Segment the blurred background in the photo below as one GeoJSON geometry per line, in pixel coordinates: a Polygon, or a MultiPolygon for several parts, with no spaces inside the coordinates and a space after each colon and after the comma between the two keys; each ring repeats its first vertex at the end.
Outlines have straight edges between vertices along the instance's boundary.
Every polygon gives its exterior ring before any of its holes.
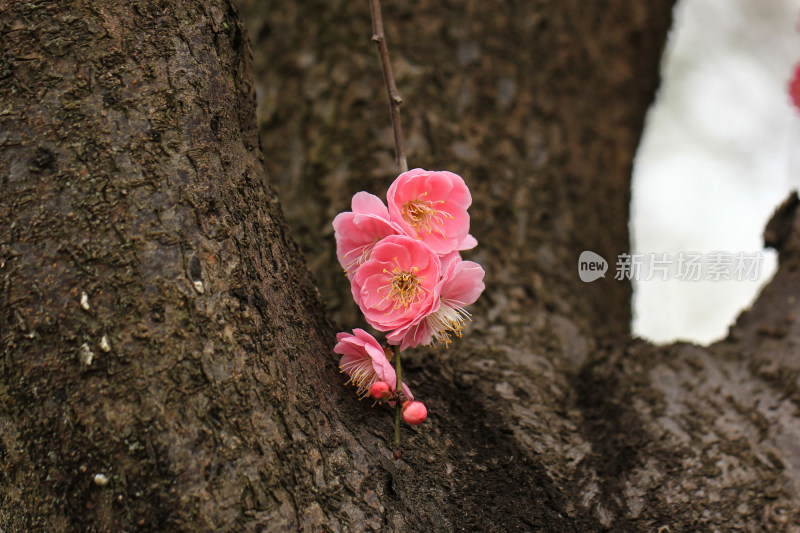
{"type": "MultiPolygon", "coordinates": [[[[469,177],[475,203],[472,208],[475,234],[483,244],[467,257],[483,264],[490,276],[487,293],[476,316],[488,316],[488,332],[520,321],[519,310],[542,306],[567,318],[579,315],[571,306],[596,303],[628,324],[627,308],[591,290],[622,285],[612,280],[616,261],[603,249],[624,250],[623,223],[607,231],[603,214],[562,212],[575,199],[597,194],[597,181],[580,182],[601,175],[609,197],[595,201],[612,211],[628,178],[613,161],[630,161],[629,149],[609,154],[608,146],[623,147],[639,138],[629,122],[645,102],[628,105],[634,95],[649,95],[650,72],[616,69],[636,47],[631,34],[605,43],[603,51],[592,56],[574,38],[562,43],[557,26],[547,29],[535,4],[474,1],[410,3],[384,1],[393,65],[400,90],[409,103],[402,112],[411,166],[450,169],[469,177]],[[567,236],[580,234],[573,222],[588,217],[605,229],[606,244],[593,240],[579,244],[607,256],[611,280],[585,285],[561,266],[578,259],[567,236]],[[597,77],[590,92],[575,68],[597,77]],[[569,294],[552,295],[545,287],[563,287],[569,294]],[[586,115],[602,102],[603,117],[586,115]],[[554,54],[536,53],[550,46],[554,54]]],[[[800,181],[800,114],[790,106],[786,87],[794,65],[800,61],[800,0],[678,0],[671,34],[661,64],[662,84],[648,118],[633,170],[630,228],[630,250],[643,253],[714,252],[763,253],[756,281],[689,282],[672,279],[634,282],[632,332],[657,343],[685,340],[706,344],[725,337],[729,326],[776,270],[776,253],[763,249],[762,231],[773,210],[800,181]]],[[[382,196],[395,169],[391,128],[374,45],[367,39],[370,19],[366,1],[264,2],[237,0],[254,46],[254,71],[266,165],[289,222],[333,319],[342,324],[357,325],[360,316],[342,276],[330,272],[335,261],[331,220],[349,205],[353,191],[366,190],[382,196]]],[[[652,35],[657,3],[632,3],[614,12],[606,5],[565,12],[572,32],[590,31],[599,20],[610,36],[616,24],[652,35]]]]}
{"type": "MultiPolygon", "coordinates": [[[[763,249],[762,231],[772,212],[791,190],[800,187],[800,114],[791,107],[786,88],[794,65],[800,62],[800,35],[797,30],[800,0],[681,0],[676,7],[674,26],[662,64],[663,81],[655,104],[651,110],[634,166],[630,228],[633,251],[642,253],[713,252],[757,252],[763,249]]],[[[754,300],[762,286],[770,280],[778,264],[774,250],[764,250],[757,281],[690,282],[671,279],[634,282],[633,333],[658,343],[686,340],[705,344],[724,338],[735,317],[754,300]]]]}

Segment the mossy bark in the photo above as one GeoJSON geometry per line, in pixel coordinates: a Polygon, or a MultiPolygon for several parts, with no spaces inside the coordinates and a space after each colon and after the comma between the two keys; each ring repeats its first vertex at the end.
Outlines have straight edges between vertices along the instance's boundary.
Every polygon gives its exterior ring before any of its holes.
{"type": "Polygon", "coordinates": [[[399,531],[790,530],[797,522],[797,374],[790,346],[799,335],[789,297],[800,298],[793,260],[800,255],[795,209],[787,207],[773,229],[783,250],[781,271],[755,311],[743,317],[729,340],[708,349],[685,345],[657,348],[628,339],[630,286],[608,279],[585,286],[574,272],[579,252],[589,248],[609,258],[626,249],[630,167],[636,142],[657,82],[659,54],[669,25],[671,3],[502,2],[492,1],[385,3],[387,32],[405,107],[411,165],[462,173],[474,192],[473,231],[482,244],[472,257],[487,269],[487,294],[476,306],[470,332],[451,349],[404,353],[404,374],[431,414],[420,428],[406,428],[403,460],[391,458],[392,413],[357,401],[337,370],[333,329],[263,172],[259,123],[269,172],[280,189],[290,220],[335,321],[348,329],[360,325],[334,257],[329,222],[358,189],[382,194],[394,176],[391,132],[376,54],[369,40],[369,5],[351,1],[242,3],[256,45],[256,88],[262,99],[257,122],[248,42],[234,7],[222,0],[98,2],[0,2],[0,217],[0,256],[3,357],[0,361],[0,528],[7,531],[399,531]]]}

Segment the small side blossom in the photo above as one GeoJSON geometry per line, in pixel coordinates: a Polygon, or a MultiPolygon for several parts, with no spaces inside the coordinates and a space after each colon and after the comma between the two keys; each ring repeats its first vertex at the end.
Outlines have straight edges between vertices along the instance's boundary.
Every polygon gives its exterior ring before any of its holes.
{"type": "Polygon", "coordinates": [[[406,233],[423,241],[436,253],[442,255],[453,251],[470,249],[478,243],[469,233],[470,220],[467,211],[472,201],[469,190],[461,177],[448,171],[429,171],[418,168],[402,173],[389,188],[387,195],[388,209],[392,222],[396,223],[406,233]]]}
{"type": "MultiPolygon", "coordinates": [[[[342,355],[339,365],[340,369],[351,378],[348,382],[356,386],[358,396],[362,399],[370,394],[371,388],[378,382],[385,382],[393,393],[396,389],[396,374],[384,350],[373,336],[359,328],[355,328],[352,334],[344,332],[337,334],[337,343],[334,348],[334,352],[342,355]]],[[[413,395],[404,382],[401,387],[406,397],[413,400],[413,395]]]]}
{"type": "Polygon", "coordinates": [[[392,344],[399,344],[399,350],[435,342],[451,343],[451,334],[461,338],[463,329],[470,318],[470,314],[464,307],[475,302],[485,288],[483,280],[485,273],[479,264],[469,261],[463,261],[459,254],[445,256],[444,273],[434,292],[436,302],[431,308],[431,312],[421,316],[419,320],[397,329],[387,335],[387,341],[392,344]]]}
{"type": "Polygon", "coordinates": [[[438,341],[449,345],[451,333],[460,338],[466,321],[470,320],[470,314],[464,308],[476,301],[485,288],[483,280],[485,273],[480,265],[471,261],[463,261],[459,258],[448,265],[448,269],[442,278],[440,291],[440,303],[439,308],[425,319],[426,323],[432,336],[438,341]]]}
{"type": "Polygon", "coordinates": [[[424,243],[407,236],[389,236],[380,241],[373,249],[369,259],[360,266],[353,277],[351,286],[353,297],[370,325],[381,331],[389,331],[412,323],[429,312],[434,301],[434,290],[440,278],[440,259],[424,243]]]}
{"type": "Polygon", "coordinates": [[[377,243],[386,236],[403,234],[403,230],[398,225],[391,222],[388,209],[378,197],[363,191],[354,195],[351,205],[352,211],[343,212],[336,216],[333,222],[335,234],[337,257],[346,274],[351,277],[357,268],[369,258],[372,250],[377,243]]]}

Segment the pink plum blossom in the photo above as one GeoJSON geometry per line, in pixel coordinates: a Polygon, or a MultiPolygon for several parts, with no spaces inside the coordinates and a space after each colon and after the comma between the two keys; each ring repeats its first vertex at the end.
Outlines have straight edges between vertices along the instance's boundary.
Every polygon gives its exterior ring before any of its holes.
{"type": "Polygon", "coordinates": [[[428,171],[421,169],[414,169],[403,173],[392,183],[387,194],[388,209],[391,221],[398,225],[404,232],[423,241],[436,253],[442,255],[453,251],[469,249],[475,246],[478,242],[468,233],[470,221],[467,211],[472,201],[470,193],[463,179],[456,174],[446,171],[428,171]]]}
{"type": "Polygon", "coordinates": [[[792,102],[796,109],[800,112],[800,63],[795,68],[793,74],[789,84],[789,94],[792,102]]]}
{"type": "MultiPolygon", "coordinates": [[[[342,355],[339,365],[340,369],[351,378],[348,382],[356,385],[358,396],[362,398],[368,396],[373,385],[377,382],[386,382],[393,393],[396,389],[396,374],[383,349],[374,337],[360,328],[356,328],[353,335],[343,332],[337,334],[337,343],[334,348],[334,352],[342,355]]],[[[401,387],[406,397],[413,400],[413,395],[404,382],[401,387]]]]}
{"type": "Polygon", "coordinates": [[[335,233],[337,257],[349,278],[360,265],[368,259],[375,244],[383,238],[390,235],[403,234],[403,230],[396,224],[390,221],[388,209],[378,197],[363,191],[355,194],[351,204],[352,211],[343,212],[336,216],[333,222],[335,233]]]}
{"type": "Polygon", "coordinates": [[[450,343],[450,334],[461,337],[465,322],[471,318],[465,307],[475,302],[485,288],[483,280],[485,274],[480,265],[471,261],[463,261],[459,254],[444,256],[443,276],[434,291],[435,302],[428,313],[420,316],[418,320],[399,327],[387,335],[387,341],[392,344],[399,344],[399,350],[437,342],[450,343]]]}
{"type": "Polygon", "coordinates": [[[455,261],[462,261],[461,255],[458,251],[454,251],[444,255],[440,255],[441,273],[446,273],[451,263],[455,261]]]}
{"type": "Polygon", "coordinates": [[[371,252],[370,258],[359,267],[353,276],[351,287],[353,296],[369,324],[380,331],[388,331],[403,327],[420,320],[425,315],[432,311],[431,306],[435,303],[434,290],[440,278],[440,261],[437,255],[423,242],[407,236],[393,235],[384,238],[375,245],[371,252]]]}

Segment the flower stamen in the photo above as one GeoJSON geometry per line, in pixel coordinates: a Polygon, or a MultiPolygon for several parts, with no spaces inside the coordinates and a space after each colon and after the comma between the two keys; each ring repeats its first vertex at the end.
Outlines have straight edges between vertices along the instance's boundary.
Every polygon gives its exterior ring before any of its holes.
{"type": "Polygon", "coordinates": [[[379,295],[383,289],[388,292],[381,302],[388,300],[394,303],[393,309],[406,308],[424,299],[426,288],[422,286],[422,281],[416,274],[418,267],[412,267],[410,271],[404,270],[397,266],[391,271],[384,269],[383,271],[387,276],[389,283],[381,287],[377,291],[379,295]]]}
{"type": "Polygon", "coordinates": [[[447,348],[452,341],[451,334],[461,338],[467,321],[471,321],[471,315],[461,304],[463,303],[453,300],[445,300],[443,299],[438,310],[430,315],[427,320],[432,332],[435,342],[439,342],[444,343],[447,348]]]}
{"type": "Polygon", "coordinates": [[[446,203],[444,200],[438,201],[423,200],[427,192],[413,200],[409,201],[403,204],[401,214],[403,219],[418,232],[431,234],[435,231],[445,237],[445,233],[441,226],[443,225],[446,219],[454,219],[455,217],[445,211],[436,208],[436,206],[446,203]]]}
{"type": "Polygon", "coordinates": [[[371,387],[378,379],[373,368],[371,360],[365,359],[352,360],[345,364],[340,366],[340,370],[348,374],[351,378],[344,384],[352,384],[357,387],[357,394],[361,400],[368,395],[371,387]]]}
{"type": "Polygon", "coordinates": [[[378,240],[377,239],[372,242],[354,248],[343,255],[343,259],[348,259],[348,256],[353,255],[353,258],[348,260],[345,265],[346,269],[346,273],[352,269],[354,270],[359,266],[369,259],[370,255],[378,240]]]}

